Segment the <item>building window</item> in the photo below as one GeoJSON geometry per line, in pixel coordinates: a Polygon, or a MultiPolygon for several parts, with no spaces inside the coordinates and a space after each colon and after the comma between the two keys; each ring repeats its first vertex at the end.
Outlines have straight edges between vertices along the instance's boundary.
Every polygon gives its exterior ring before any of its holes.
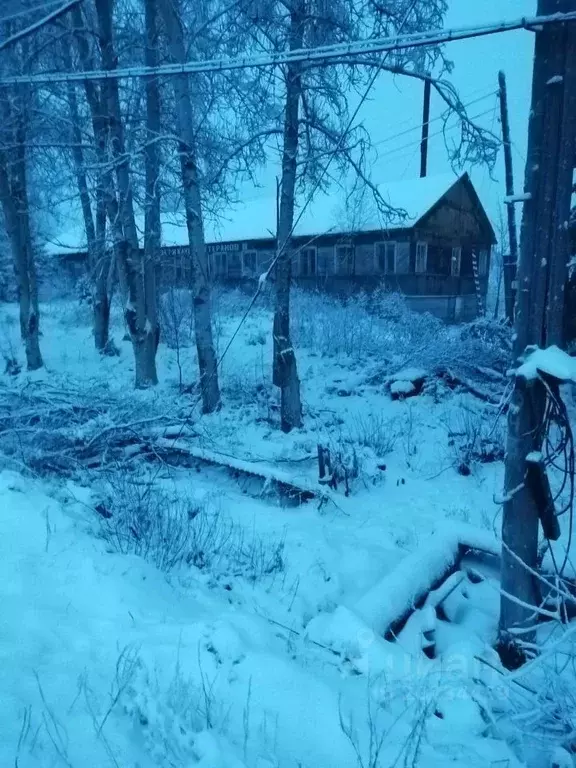
{"type": "Polygon", "coordinates": [[[427,269],[428,244],[423,242],[418,242],[416,246],[416,250],[415,273],[426,273],[427,269]]]}
{"type": "Polygon", "coordinates": [[[317,252],[315,247],[308,247],[306,248],[302,248],[299,252],[299,274],[302,276],[312,276],[317,274],[317,252]]]}
{"type": "Polygon", "coordinates": [[[257,269],[257,255],[255,250],[249,250],[242,252],[242,275],[249,277],[255,277],[257,269]]]}
{"type": "Polygon", "coordinates": [[[382,273],[389,274],[393,274],[397,272],[397,246],[396,242],[381,242],[375,244],[376,262],[377,270],[382,273]]]}
{"type": "Polygon", "coordinates": [[[488,271],[488,256],[489,252],[485,249],[479,251],[478,264],[478,270],[480,276],[485,276],[488,271]]]}
{"type": "Polygon", "coordinates": [[[461,273],[462,249],[461,247],[452,247],[451,266],[451,276],[459,277],[461,273]]]}
{"type": "Polygon", "coordinates": [[[350,275],[354,273],[354,248],[350,245],[344,244],[342,245],[336,245],[335,250],[335,274],[340,275],[350,275]]]}
{"type": "Polygon", "coordinates": [[[214,277],[223,277],[227,276],[227,254],[223,252],[216,252],[212,254],[212,262],[213,268],[212,270],[214,277]]]}

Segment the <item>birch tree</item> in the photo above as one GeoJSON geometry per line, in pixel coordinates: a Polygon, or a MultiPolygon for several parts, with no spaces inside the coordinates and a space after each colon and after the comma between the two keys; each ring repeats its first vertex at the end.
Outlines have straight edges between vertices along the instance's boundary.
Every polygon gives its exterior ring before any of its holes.
{"type": "MultiPolygon", "coordinates": [[[[154,344],[154,349],[149,350],[149,355],[156,355],[160,332],[158,319],[157,270],[160,256],[161,238],[160,152],[158,142],[161,130],[161,113],[160,90],[157,76],[149,76],[145,82],[146,104],[146,143],[144,152],[145,162],[145,198],[144,202],[145,220],[144,245],[144,297],[151,324],[154,329],[154,336],[150,338],[150,344],[154,344]]],[[[144,59],[146,67],[157,67],[159,59],[158,52],[159,40],[157,0],[145,0],[145,38],[144,59]]]]}
{"type": "MultiPolygon", "coordinates": [[[[70,123],[71,154],[87,243],[88,261],[92,291],[93,331],[95,346],[100,353],[107,355],[116,354],[117,350],[109,337],[110,309],[110,277],[111,262],[106,250],[106,209],[104,188],[107,182],[102,176],[107,171],[98,171],[99,178],[95,192],[91,189],[86,168],[87,162],[84,146],[82,124],[86,116],[81,115],[75,83],[67,83],[67,95],[70,123]]],[[[73,69],[72,58],[69,51],[69,40],[64,39],[62,47],[62,61],[69,72],[73,69]]]]}
{"type": "MultiPolygon", "coordinates": [[[[191,251],[190,258],[192,281],[195,338],[200,376],[200,386],[204,413],[211,413],[220,407],[220,396],[216,353],[214,348],[211,313],[211,292],[208,262],[204,234],[202,203],[194,129],[194,116],[188,75],[182,74],[171,77],[174,92],[176,129],[179,140],[178,150],[180,161],[183,198],[188,236],[191,251]]],[[[162,18],[164,22],[170,56],[174,61],[182,63],[186,60],[186,50],[182,20],[176,0],[159,0],[162,18]]]]}
{"type": "MultiPolygon", "coordinates": [[[[114,166],[117,189],[117,212],[110,188],[108,195],[108,214],[116,244],[117,266],[124,304],[124,317],[130,333],[135,359],[135,384],[137,388],[145,388],[158,383],[155,360],[158,340],[158,329],[153,265],[147,269],[145,259],[141,256],[134,212],[133,193],[129,155],[126,150],[126,146],[118,82],[117,78],[108,78],[102,83],[100,113],[98,102],[94,102],[95,117],[99,122],[106,121],[108,129],[108,142],[114,166]]],[[[111,71],[115,69],[117,59],[114,45],[112,0],[95,0],[103,69],[111,71]]],[[[99,125],[98,132],[105,140],[105,128],[99,125]]]]}
{"type": "MultiPolygon", "coordinates": [[[[273,383],[281,390],[281,430],[287,432],[302,425],[302,410],[298,372],[296,358],[290,335],[290,288],[292,255],[290,248],[290,239],[293,231],[299,133],[299,112],[302,95],[302,82],[301,65],[294,63],[286,67],[286,91],[280,193],[277,240],[278,256],[276,265],[275,304],[273,335],[273,383]]],[[[303,47],[306,18],[305,0],[295,0],[290,7],[289,49],[294,50],[303,47]]]]}
{"type": "Polygon", "coordinates": [[[2,123],[2,141],[0,147],[0,195],[5,227],[12,253],[18,293],[21,337],[24,345],[28,370],[35,370],[44,366],[39,344],[40,320],[37,278],[31,229],[28,178],[27,127],[27,104],[29,93],[28,89],[21,89],[17,93],[15,89],[5,88],[0,93],[0,112],[2,123]]]}

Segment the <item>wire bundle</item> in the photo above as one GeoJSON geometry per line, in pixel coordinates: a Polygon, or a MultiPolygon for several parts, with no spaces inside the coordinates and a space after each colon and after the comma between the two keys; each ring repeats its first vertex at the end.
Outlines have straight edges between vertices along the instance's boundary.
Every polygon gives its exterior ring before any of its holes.
{"type": "Polygon", "coordinates": [[[560,485],[553,497],[556,517],[568,513],[569,517],[568,539],[562,564],[559,569],[550,541],[548,545],[558,578],[562,576],[568,562],[573,532],[574,505],[575,491],[575,461],[574,438],[566,405],[559,393],[559,388],[557,382],[552,382],[541,377],[547,392],[546,404],[544,414],[539,432],[542,447],[543,461],[545,469],[552,468],[561,474],[562,480],[560,485]],[[561,502],[561,506],[557,508],[557,502],[561,502]]]}

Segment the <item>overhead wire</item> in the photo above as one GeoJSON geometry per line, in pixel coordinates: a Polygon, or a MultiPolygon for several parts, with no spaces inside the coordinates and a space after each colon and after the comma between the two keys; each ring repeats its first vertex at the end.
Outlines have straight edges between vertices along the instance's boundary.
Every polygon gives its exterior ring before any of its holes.
{"type": "MultiPolygon", "coordinates": [[[[416,145],[420,145],[421,141],[422,140],[418,139],[405,144],[378,155],[379,159],[383,157],[387,157],[405,149],[409,149],[416,145]]],[[[491,108],[468,118],[471,120],[475,120],[492,113],[492,108],[491,108]]],[[[434,138],[438,136],[443,135],[446,131],[443,129],[428,135],[428,139],[434,138]]],[[[449,131],[458,128],[458,124],[454,124],[445,130],[449,131]]],[[[377,146],[378,144],[373,145],[377,146]]]]}
{"type": "Polygon", "coordinates": [[[4,23],[7,22],[30,15],[35,12],[44,11],[62,4],[62,0],[42,0],[36,4],[33,4],[8,15],[0,15],[0,23],[4,23]]]}
{"type": "Polygon", "coordinates": [[[305,48],[253,57],[234,57],[218,59],[190,61],[180,64],[171,63],[154,67],[133,67],[75,72],[46,72],[33,75],[13,75],[0,78],[0,84],[52,84],[60,82],[95,80],[140,78],[152,75],[165,75],[219,72],[251,68],[262,68],[292,63],[324,64],[332,60],[336,63],[344,61],[347,57],[369,54],[383,54],[388,56],[390,52],[444,44],[456,41],[504,33],[521,29],[531,30],[551,24],[576,21],[576,11],[542,16],[529,17],[477,26],[452,28],[447,30],[437,29],[421,33],[403,34],[399,33],[391,37],[373,38],[310,48],[305,48]]]}
{"type": "MultiPolygon", "coordinates": [[[[409,128],[379,141],[372,143],[372,146],[377,146],[402,137],[417,130],[421,130],[423,126],[429,126],[439,121],[444,119],[444,116],[441,114],[423,123],[422,121],[414,124],[409,128]]],[[[498,92],[492,89],[483,95],[462,105],[466,109],[479,103],[493,96],[493,95],[498,92]]]]}

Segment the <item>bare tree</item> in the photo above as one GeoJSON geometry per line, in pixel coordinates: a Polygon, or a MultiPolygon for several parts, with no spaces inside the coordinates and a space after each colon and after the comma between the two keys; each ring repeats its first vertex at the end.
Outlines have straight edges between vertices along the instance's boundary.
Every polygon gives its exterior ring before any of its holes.
{"type": "MultiPolygon", "coordinates": [[[[145,269],[145,259],[141,257],[134,212],[132,182],[130,168],[130,157],[126,148],[118,82],[117,78],[106,78],[101,87],[102,95],[108,122],[110,154],[114,163],[118,198],[118,216],[110,223],[116,227],[115,236],[121,236],[118,251],[117,267],[124,298],[124,315],[133,346],[135,361],[135,384],[137,388],[145,388],[158,383],[155,361],[158,337],[156,302],[156,292],[153,283],[154,270],[152,265],[150,269],[145,269]]],[[[113,70],[116,66],[116,55],[114,46],[112,0],[95,0],[103,68],[113,70]]]]}
{"type": "MultiPolygon", "coordinates": [[[[148,339],[148,343],[154,347],[147,352],[151,357],[155,356],[159,341],[160,330],[158,320],[157,270],[161,244],[160,187],[160,155],[158,141],[161,129],[161,114],[160,91],[157,77],[146,77],[145,85],[146,99],[146,142],[144,154],[145,158],[145,199],[144,203],[145,219],[144,246],[144,284],[145,302],[154,332],[148,339]]],[[[145,0],[145,52],[144,57],[146,66],[155,67],[158,63],[158,49],[159,41],[157,0],[145,0]]]]}
{"type": "MultiPolygon", "coordinates": [[[[294,223],[294,212],[297,172],[299,129],[299,112],[302,95],[302,78],[300,64],[294,63],[287,66],[284,128],[277,240],[278,254],[276,266],[276,294],[273,335],[274,353],[273,382],[281,390],[281,427],[284,433],[302,425],[302,410],[296,357],[290,336],[290,305],[291,255],[290,244],[294,223]]],[[[305,0],[295,0],[290,9],[289,49],[294,50],[303,47],[306,12],[305,0]]]]}
{"type": "Polygon", "coordinates": [[[27,108],[28,89],[22,89],[18,92],[5,88],[0,96],[3,141],[0,150],[0,195],[5,225],[12,252],[19,300],[21,337],[24,343],[28,370],[35,370],[44,366],[39,344],[40,322],[37,279],[31,230],[27,164],[28,160],[26,146],[27,108]]]}
{"type": "MultiPolygon", "coordinates": [[[[211,291],[208,261],[205,244],[201,193],[194,128],[195,124],[188,75],[173,75],[172,84],[174,89],[176,128],[178,136],[184,208],[191,253],[190,257],[194,312],[194,326],[200,376],[200,385],[204,412],[209,413],[221,407],[216,354],[214,346],[211,313],[211,291]]],[[[186,61],[186,50],[182,20],[176,0],[159,0],[161,12],[165,27],[170,55],[175,62],[186,61]]]]}
{"type": "MultiPolygon", "coordinates": [[[[105,180],[101,179],[97,182],[96,194],[92,195],[87,172],[83,138],[82,122],[76,89],[74,83],[68,83],[67,88],[67,99],[69,108],[71,153],[86,237],[90,278],[92,290],[93,325],[95,348],[103,354],[116,354],[116,348],[109,338],[110,300],[109,274],[111,269],[110,258],[106,250],[106,212],[104,190],[105,180]]],[[[62,48],[63,62],[68,70],[72,71],[72,59],[69,49],[69,40],[63,39],[62,48]]],[[[99,171],[100,176],[107,171],[99,171]]]]}

